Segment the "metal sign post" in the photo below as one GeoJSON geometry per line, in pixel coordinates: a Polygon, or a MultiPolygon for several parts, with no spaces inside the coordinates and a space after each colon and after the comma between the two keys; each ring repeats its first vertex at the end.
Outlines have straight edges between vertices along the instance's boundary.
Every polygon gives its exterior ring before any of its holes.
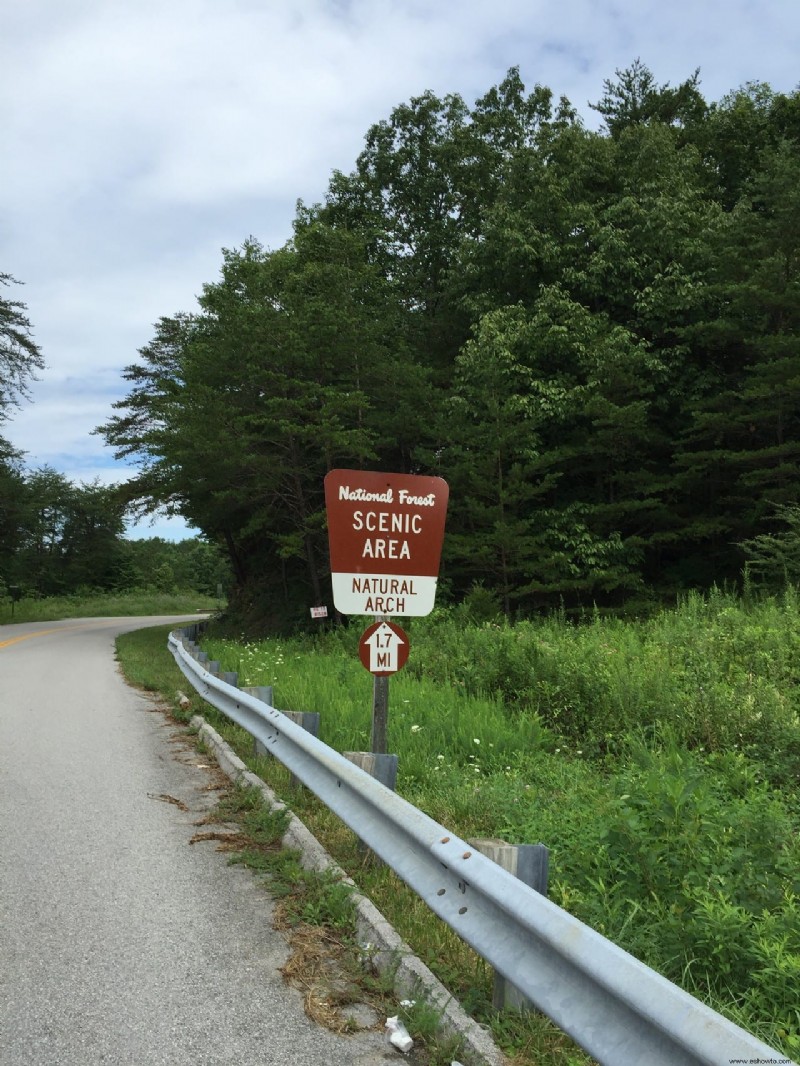
{"type": "Polygon", "coordinates": [[[375,754],[388,754],[388,719],[389,697],[389,676],[376,676],[374,677],[373,690],[372,724],[371,737],[371,752],[375,754]]]}
{"type": "Polygon", "coordinates": [[[15,603],[21,599],[21,590],[20,586],[13,585],[9,585],[8,589],[11,599],[11,617],[14,618],[14,613],[15,603]]]}

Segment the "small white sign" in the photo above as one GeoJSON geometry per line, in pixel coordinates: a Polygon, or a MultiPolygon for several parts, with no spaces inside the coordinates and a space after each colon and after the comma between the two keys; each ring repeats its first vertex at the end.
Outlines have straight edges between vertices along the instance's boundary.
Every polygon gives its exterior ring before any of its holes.
{"type": "Polygon", "coordinates": [[[328,618],[328,610],[326,606],[319,606],[317,607],[313,607],[310,609],[311,617],[314,618],[328,618]]]}

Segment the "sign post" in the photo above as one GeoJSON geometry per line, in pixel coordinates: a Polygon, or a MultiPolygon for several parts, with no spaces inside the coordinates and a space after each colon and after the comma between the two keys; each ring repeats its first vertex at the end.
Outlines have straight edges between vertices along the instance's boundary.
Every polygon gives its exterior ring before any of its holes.
{"type": "Polygon", "coordinates": [[[324,478],[334,605],[342,614],[371,615],[377,620],[363,635],[358,649],[362,664],[374,674],[372,752],[382,754],[387,752],[388,696],[388,677],[405,664],[409,648],[407,635],[389,620],[390,616],[424,616],[433,611],[449,493],[447,483],[439,477],[336,469],[324,478]]]}
{"type": "Polygon", "coordinates": [[[371,734],[371,753],[376,754],[388,754],[388,719],[389,697],[389,676],[385,675],[381,676],[375,675],[373,685],[372,723],[371,734]]]}

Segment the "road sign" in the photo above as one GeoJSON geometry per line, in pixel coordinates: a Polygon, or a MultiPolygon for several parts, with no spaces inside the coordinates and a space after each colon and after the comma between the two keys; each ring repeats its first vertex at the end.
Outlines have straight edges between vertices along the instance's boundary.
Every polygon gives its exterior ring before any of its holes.
{"type": "Polygon", "coordinates": [[[395,673],[406,664],[409,653],[409,641],[405,632],[396,624],[386,621],[378,621],[366,629],[359,642],[359,657],[364,667],[377,676],[382,677],[395,673]]]}
{"type": "Polygon", "coordinates": [[[334,605],[345,614],[420,616],[429,614],[434,606],[449,491],[446,481],[438,477],[349,470],[333,470],[325,477],[325,487],[334,605]]]}

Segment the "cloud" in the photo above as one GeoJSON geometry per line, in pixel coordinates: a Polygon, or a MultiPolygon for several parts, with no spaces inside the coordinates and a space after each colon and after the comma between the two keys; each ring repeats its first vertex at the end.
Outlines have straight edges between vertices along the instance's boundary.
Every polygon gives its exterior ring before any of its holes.
{"type": "Polygon", "coordinates": [[[586,106],[603,93],[603,81],[640,56],[660,82],[679,83],[701,66],[702,90],[711,101],[749,80],[764,79],[783,92],[795,89],[800,48],[800,10],[782,0],[676,0],[670,5],[649,0],[438,0],[227,0],[27,0],[4,11],[0,50],[0,112],[4,145],[0,160],[0,267],[27,282],[17,295],[25,301],[48,367],[28,406],[5,428],[14,443],[69,475],[82,469],[112,470],[112,459],[91,430],[110,415],[112,402],[126,393],[121,371],[149,340],[158,317],[192,309],[202,284],[218,276],[221,248],[237,246],[252,233],[272,248],[289,239],[296,199],[320,201],[333,168],[351,170],[370,125],[388,116],[393,106],[427,90],[461,93],[470,104],[517,64],[529,88],[539,82],[568,97],[589,123],[600,121],[586,106]]]}

